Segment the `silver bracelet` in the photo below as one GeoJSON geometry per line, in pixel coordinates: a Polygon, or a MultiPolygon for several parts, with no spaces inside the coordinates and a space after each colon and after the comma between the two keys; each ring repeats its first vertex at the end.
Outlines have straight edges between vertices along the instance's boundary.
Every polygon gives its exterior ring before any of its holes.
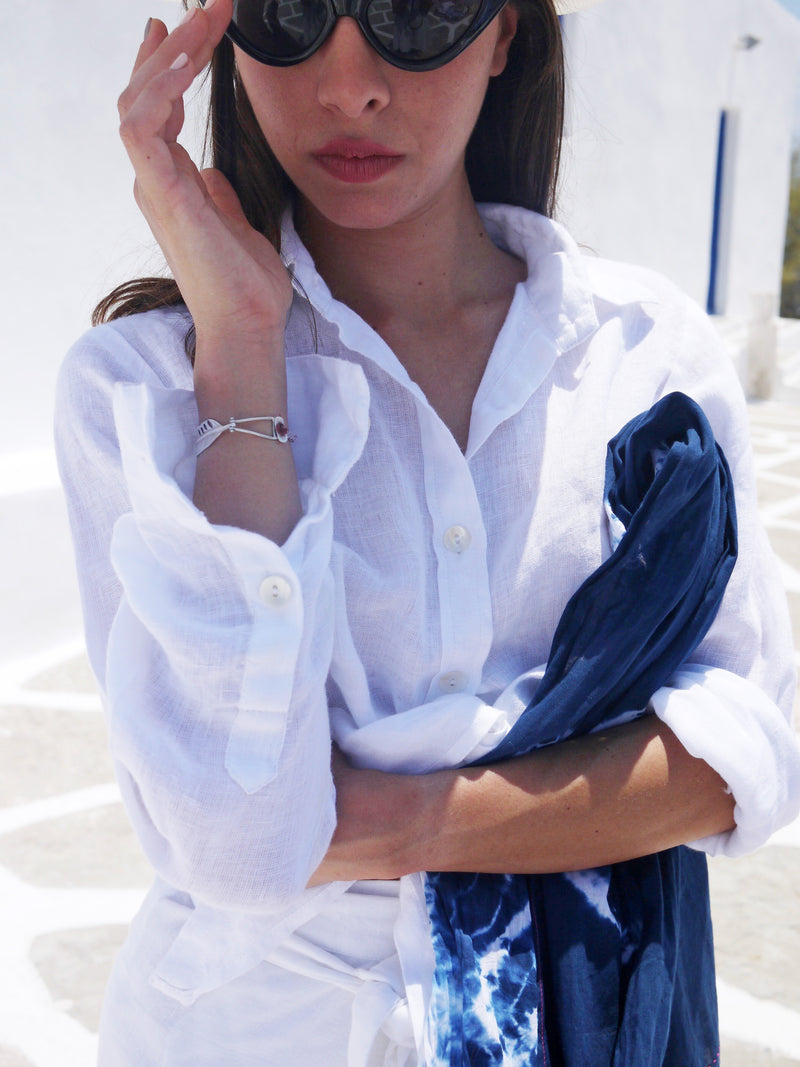
{"type": "Polygon", "coordinates": [[[205,419],[197,428],[196,434],[195,455],[199,455],[215,441],[224,432],[239,432],[269,440],[285,443],[295,440],[295,436],[290,433],[285,419],[281,416],[261,416],[238,419],[231,417],[225,425],[212,418],[205,419]],[[243,423],[266,422],[270,424],[269,432],[264,432],[243,428],[243,423]]]}

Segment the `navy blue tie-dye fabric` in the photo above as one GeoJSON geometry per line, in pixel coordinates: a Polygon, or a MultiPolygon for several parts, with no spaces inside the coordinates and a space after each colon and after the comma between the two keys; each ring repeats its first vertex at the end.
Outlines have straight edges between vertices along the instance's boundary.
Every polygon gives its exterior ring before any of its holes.
{"type": "MultiPolygon", "coordinates": [[[[686,848],[676,849],[590,871],[538,876],[429,873],[426,892],[436,963],[427,1029],[428,1067],[706,1067],[717,1062],[719,1046],[712,943],[705,855],[686,848]]],[[[608,446],[605,493],[621,537],[612,555],[572,596],[557,627],[543,680],[529,706],[499,746],[481,762],[504,760],[588,731],[628,711],[644,710],[650,697],[699,644],[716,614],[737,555],[736,520],[730,472],[702,410],[684,394],[672,393],[626,425],[608,446]]]]}

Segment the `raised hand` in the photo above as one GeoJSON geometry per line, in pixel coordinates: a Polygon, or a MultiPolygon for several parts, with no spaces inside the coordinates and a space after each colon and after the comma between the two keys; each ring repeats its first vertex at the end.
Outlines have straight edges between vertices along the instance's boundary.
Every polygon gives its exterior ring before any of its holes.
{"type": "Polygon", "coordinates": [[[196,76],[205,69],[230,20],[233,0],[211,0],[202,8],[191,7],[182,21],[171,34],[160,20],[152,20],[138,53],[129,85],[119,98],[120,134],[136,173],[135,198],[165,256],[194,320],[200,349],[204,339],[213,342],[240,337],[252,339],[283,330],[291,299],[291,283],[276,251],[267,239],[249,226],[233,189],[218,170],[199,171],[177,139],[184,123],[183,96],[196,76]]]}
{"type": "MultiPolygon", "coordinates": [[[[232,0],[208,0],[204,8],[192,8],[171,34],[159,20],[152,20],[137,56],[130,82],[120,98],[121,136],[136,172],[135,197],[165,255],[194,321],[197,340],[194,365],[195,396],[200,420],[286,415],[287,402],[284,330],[292,296],[291,281],[274,247],[248,224],[233,188],[218,170],[199,171],[177,140],[184,122],[183,94],[208,63],[231,18],[232,0]]],[[[212,523],[240,526],[282,542],[303,513],[291,448],[242,434],[225,434],[198,458],[193,500],[212,523]]]]}

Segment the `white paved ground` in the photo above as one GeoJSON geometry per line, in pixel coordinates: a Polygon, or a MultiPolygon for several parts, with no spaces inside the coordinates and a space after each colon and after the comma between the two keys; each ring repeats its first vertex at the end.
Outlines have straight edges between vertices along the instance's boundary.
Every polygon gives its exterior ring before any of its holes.
{"type": "MultiPolygon", "coordinates": [[[[90,1067],[94,1060],[97,1023],[104,981],[114,954],[148,882],[148,870],[126,821],[112,777],[100,707],[83,653],[61,502],[46,458],[23,471],[0,473],[0,551],[14,563],[0,580],[7,609],[0,663],[0,1067],[90,1067]]],[[[794,825],[753,858],[712,862],[712,887],[718,950],[719,988],[725,1067],[789,1067],[800,1062],[800,824],[794,825]]],[[[751,406],[763,515],[782,565],[797,636],[800,632],[800,406],[791,402],[751,406]]]]}

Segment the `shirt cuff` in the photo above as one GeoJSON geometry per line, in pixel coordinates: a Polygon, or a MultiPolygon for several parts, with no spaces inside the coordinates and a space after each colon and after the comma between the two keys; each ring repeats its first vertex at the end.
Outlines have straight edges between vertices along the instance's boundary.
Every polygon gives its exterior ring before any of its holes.
{"type": "MultiPolygon", "coordinates": [[[[233,527],[213,526],[192,502],[197,414],[193,392],[121,383],[114,390],[114,413],[132,512],[118,520],[112,550],[113,562],[133,609],[178,665],[182,650],[207,644],[215,631],[238,669],[237,710],[231,721],[225,763],[228,773],[247,793],[258,791],[274,777],[284,742],[288,710],[294,693],[300,649],[309,646],[308,632],[330,625],[331,578],[329,569],[333,530],[331,498],[363,451],[369,428],[369,391],[361,368],[343,361],[303,355],[287,362],[290,426],[293,412],[304,412],[296,421],[308,429],[293,448],[305,513],[282,547],[258,534],[233,527]]],[[[322,634],[314,644],[317,652],[331,644],[332,634],[322,634]]],[[[328,664],[320,663],[313,673],[323,686],[328,664]]]]}
{"type": "Polygon", "coordinates": [[[690,755],[703,760],[719,774],[735,799],[734,819],[736,824],[733,830],[692,842],[690,847],[715,855],[737,856],[752,852],[766,842],[772,833],[795,818],[800,811],[800,751],[794,731],[778,707],[754,683],[723,669],[686,664],[673,677],[669,685],[658,690],[651,699],[652,710],[672,731],[690,755]]]}

